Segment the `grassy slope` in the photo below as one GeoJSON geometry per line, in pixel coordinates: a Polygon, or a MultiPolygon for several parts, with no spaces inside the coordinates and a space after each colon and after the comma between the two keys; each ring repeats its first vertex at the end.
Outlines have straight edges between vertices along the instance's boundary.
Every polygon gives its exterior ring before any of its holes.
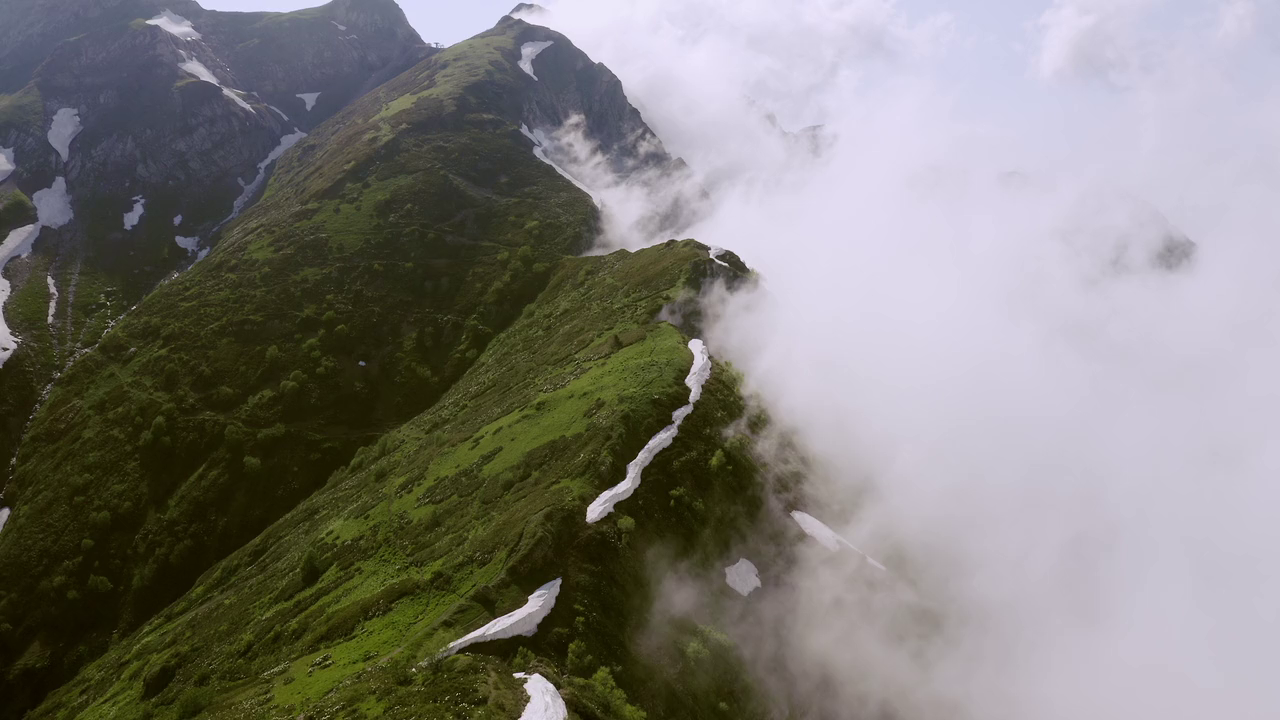
{"type": "Polygon", "coordinates": [[[359,454],[310,499],[201,578],[197,587],[51,698],[34,717],[188,717],[207,707],[210,717],[517,718],[526,698],[510,672],[532,667],[554,680],[579,718],[677,717],[752,718],[753,701],[722,637],[707,628],[671,628],[642,656],[635,643],[649,605],[648,565],[657,551],[718,573],[722,555],[760,509],[760,490],[745,440],[725,437],[724,429],[744,413],[733,374],[719,364],[675,444],[654,461],[639,492],[597,527],[584,524],[585,507],[599,492],[622,479],[627,462],[688,396],[683,381],[691,360],[684,335],[668,324],[651,321],[662,307],[695,287],[712,266],[702,245],[675,242],[638,253],[562,260],[549,287],[436,406],[359,454]],[[532,590],[558,576],[565,580],[556,608],[534,637],[478,646],[465,655],[417,667],[451,640],[520,605],[532,590]]]}
{"type": "Polygon", "coordinates": [[[311,494],[359,448],[435,402],[546,284],[552,264],[580,249],[593,230],[596,212],[589,199],[533,157],[510,118],[520,52],[511,36],[498,31],[442,53],[349,108],[317,131],[284,161],[264,200],[227,233],[218,249],[192,270],[158,289],[62,377],[25,438],[9,493],[16,510],[0,541],[0,666],[8,671],[0,687],[0,709],[28,704],[106,648],[111,633],[136,627],[190,587],[202,572],[311,494]],[[409,93],[424,98],[400,113],[385,114],[386,104],[409,93]]]}

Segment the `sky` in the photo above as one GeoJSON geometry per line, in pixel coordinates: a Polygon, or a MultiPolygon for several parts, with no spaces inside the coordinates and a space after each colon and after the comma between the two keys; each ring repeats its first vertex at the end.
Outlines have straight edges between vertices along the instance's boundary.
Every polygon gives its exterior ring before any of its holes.
{"type": "MultiPolygon", "coordinates": [[[[398,3],[404,9],[409,20],[425,41],[450,45],[472,36],[490,27],[517,4],[517,0],[402,0],[398,3]]],[[[324,4],[321,0],[207,0],[200,3],[205,9],[239,11],[288,11],[312,7],[324,4]]]]}

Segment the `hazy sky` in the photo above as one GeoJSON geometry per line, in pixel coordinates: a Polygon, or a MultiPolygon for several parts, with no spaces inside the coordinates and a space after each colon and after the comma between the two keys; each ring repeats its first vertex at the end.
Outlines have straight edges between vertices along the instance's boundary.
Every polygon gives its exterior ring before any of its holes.
{"type": "MultiPolygon", "coordinates": [[[[405,11],[410,21],[426,41],[450,44],[463,40],[490,27],[517,4],[517,0],[400,0],[399,4],[405,11]]],[[[312,7],[324,4],[323,0],[201,0],[201,5],[208,9],[244,11],[286,11],[312,7]]]]}

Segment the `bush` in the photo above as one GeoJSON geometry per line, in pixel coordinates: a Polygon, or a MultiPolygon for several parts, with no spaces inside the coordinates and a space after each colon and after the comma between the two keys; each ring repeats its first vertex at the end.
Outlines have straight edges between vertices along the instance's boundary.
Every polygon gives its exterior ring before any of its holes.
{"type": "Polygon", "coordinates": [[[309,587],[315,583],[323,574],[325,569],[322,565],[322,561],[313,547],[308,549],[303,558],[300,569],[301,577],[304,587],[309,587]]]}
{"type": "Polygon", "coordinates": [[[185,720],[198,716],[212,703],[214,695],[210,688],[190,688],[183,693],[175,704],[176,716],[180,720],[185,720]]]}
{"type": "Polygon", "coordinates": [[[177,667],[173,662],[166,661],[148,671],[143,679],[143,691],[142,696],[143,700],[152,698],[162,692],[171,684],[177,673],[177,667]]]}

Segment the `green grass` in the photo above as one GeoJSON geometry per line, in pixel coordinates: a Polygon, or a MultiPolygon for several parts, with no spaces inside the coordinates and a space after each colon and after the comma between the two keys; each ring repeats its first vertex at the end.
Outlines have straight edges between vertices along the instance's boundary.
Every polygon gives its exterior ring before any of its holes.
{"type": "MultiPolygon", "coordinates": [[[[455,387],[431,409],[360,453],[319,491],[245,547],[214,567],[193,590],[59,691],[34,717],[145,711],[171,718],[171,704],[194,688],[212,688],[211,717],[270,717],[342,710],[352,717],[434,717],[460,711],[466,717],[516,717],[524,699],[508,680],[516,651],[525,647],[563,683],[567,698],[602,718],[629,717],[628,711],[647,706],[655,717],[720,711],[628,646],[627,638],[642,622],[647,600],[646,548],[661,546],[708,567],[758,511],[759,486],[744,444],[726,441],[722,431],[744,412],[732,373],[720,365],[676,443],[656,460],[640,492],[620,507],[638,526],[622,534],[613,521],[587,527],[582,516],[592,497],[621,478],[625,465],[688,395],[682,382],[691,360],[683,333],[651,318],[696,285],[709,262],[701,246],[684,242],[633,254],[563,260],[545,292],[492,343],[455,387]],[[564,576],[566,591],[536,637],[478,648],[473,656],[417,668],[449,641],[522,603],[531,590],[556,576],[564,576]],[[149,668],[165,661],[179,664],[173,684],[150,701],[142,701],[141,683],[149,668]],[[569,641],[587,645],[594,663],[582,678],[569,679],[569,641]],[[675,487],[697,487],[707,501],[697,507],[670,500],[675,487]],[[317,557],[317,576],[305,584],[300,570],[309,551],[317,557]],[[459,710],[458,693],[474,692],[474,702],[459,710]],[[733,460],[713,464],[717,451],[733,460]],[[601,664],[617,669],[597,678],[601,664]]],[[[727,717],[752,717],[750,693],[722,678],[727,697],[740,697],[727,717]]],[[[672,637],[672,654],[688,640],[672,637]]]]}
{"type": "MultiPolygon", "coordinates": [[[[584,247],[593,234],[597,212],[589,199],[531,155],[514,122],[497,115],[517,75],[514,30],[484,34],[474,44],[481,63],[507,59],[503,77],[461,72],[466,53],[457,49],[446,64],[431,61],[366,97],[314,132],[283,160],[264,199],[229,228],[211,256],[146,298],[89,353],[65,371],[25,435],[7,493],[19,511],[0,542],[0,663],[33,656],[7,683],[38,696],[109,647],[111,637],[139,627],[194,584],[204,571],[312,495],[361,448],[439,402],[547,285],[555,268],[584,247]],[[381,93],[413,92],[440,77],[449,80],[460,99],[451,110],[414,108],[391,122],[393,139],[381,147],[358,141],[382,107],[381,93]]],[[[68,347],[89,346],[132,300],[86,264],[71,311],[78,331],[68,347]]]]}
{"type": "Polygon", "coordinates": [[[40,92],[34,85],[30,85],[16,93],[7,95],[0,94],[0,131],[32,131],[41,127],[43,118],[43,104],[40,92]]]}
{"type": "MultiPolygon", "coordinates": [[[[215,252],[191,270],[158,288],[62,376],[25,435],[8,496],[19,509],[0,540],[0,665],[11,669],[0,685],[0,708],[22,708],[69,680],[34,716],[178,717],[202,710],[214,717],[270,717],[352,711],[372,717],[430,717],[455,711],[464,693],[470,717],[516,717],[523,694],[509,676],[518,649],[559,678],[582,717],[629,717],[640,706],[657,716],[718,717],[699,700],[733,684],[697,687],[698,674],[680,677],[679,649],[693,630],[674,629],[663,658],[642,657],[630,643],[649,607],[648,551],[654,548],[708,568],[752,520],[761,498],[745,442],[722,434],[745,411],[733,376],[721,366],[676,444],[656,461],[643,489],[621,509],[636,524],[581,523],[590,498],[620,480],[626,464],[688,395],[682,382],[690,360],[681,331],[654,320],[668,303],[689,300],[712,265],[703,246],[688,242],[604,257],[575,258],[593,236],[598,218],[590,199],[529,153],[510,95],[520,86],[516,24],[508,23],[425,63],[358,101],[315,131],[282,160],[263,200],[226,229],[215,252]],[[418,668],[448,641],[521,603],[531,590],[563,574],[567,598],[537,638],[418,668]],[[404,110],[379,118],[387,105],[412,94],[404,110]]],[[[92,344],[132,296],[102,272],[85,269],[70,307],[77,336],[59,340],[67,350],[92,344]]],[[[28,315],[38,307],[32,283],[14,299],[28,315]]],[[[747,699],[730,716],[750,717],[747,699]]]]}
{"type": "Polygon", "coordinates": [[[15,189],[0,196],[0,236],[7,236],[8,232],[16,228],[34,223],[37,218],[36,210],[29,198],[19,190],[15,189]]]}

